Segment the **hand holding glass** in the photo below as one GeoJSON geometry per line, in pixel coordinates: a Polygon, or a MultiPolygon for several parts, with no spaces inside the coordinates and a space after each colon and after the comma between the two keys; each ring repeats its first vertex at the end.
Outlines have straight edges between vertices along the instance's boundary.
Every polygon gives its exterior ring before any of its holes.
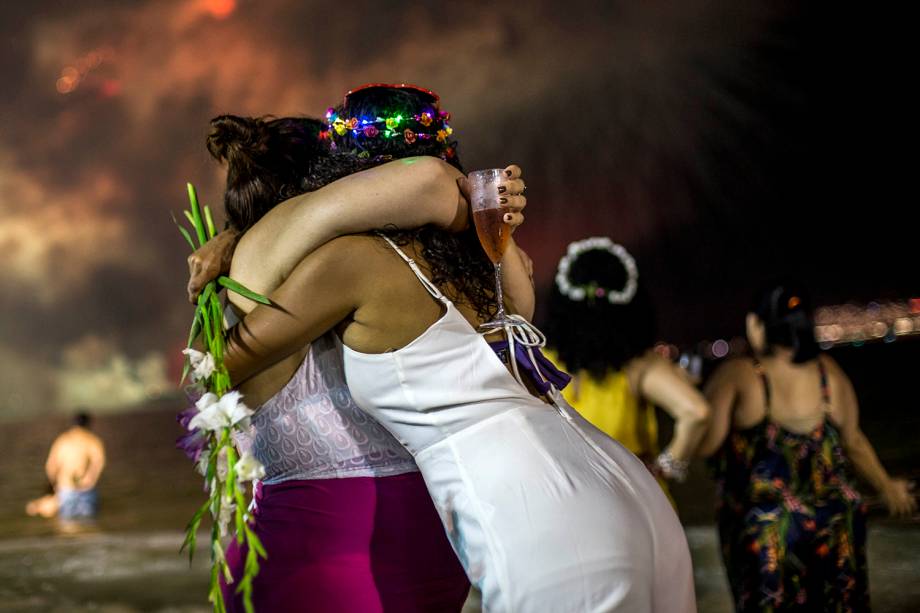
{"type": "Polygon", "coordinates": [[[474,222],[478,237],[485,252],[495,267],[497,313],[494,319],[481,325],[479,331],[489,331],[517,324],[516,320],[507,317],[503,302],[501,263],[510,239],[511,227],[503,221],[504,211],[500,205],[498,188],[501,183],[503,170],[499,169],[478,170],[469,174],[470,199],[474,222]]]}

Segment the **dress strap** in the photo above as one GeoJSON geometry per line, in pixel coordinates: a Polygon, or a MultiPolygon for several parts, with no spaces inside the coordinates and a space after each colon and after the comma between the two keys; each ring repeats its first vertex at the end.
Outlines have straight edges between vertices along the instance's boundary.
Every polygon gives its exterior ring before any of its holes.
{"type": "Polygon", "coordinates": [[[758,359],[754,359],[754,368],[762,382],[764,390],[765,400],[765,416],[769,418],[771,411],[771,388],[769,380],[763,366],[758,359]]]}
{"type": "Polygon", "coordinates": [[[821,395],[825,413],[830,413],[831,404],[830,389],[827,371],[823,361],[819,357],[817,361],[820,375],[821,395]]]}
{"type": "Polygon", "coordinates": [[[381,233],[377,234],[386,241],[408,265],[428,292],[435,298],[443,302],[447,301],[445,297],[433,282],[432,282],[423,274],[414,260],[406,255],[395,242],[388,237],[381,233]]]}

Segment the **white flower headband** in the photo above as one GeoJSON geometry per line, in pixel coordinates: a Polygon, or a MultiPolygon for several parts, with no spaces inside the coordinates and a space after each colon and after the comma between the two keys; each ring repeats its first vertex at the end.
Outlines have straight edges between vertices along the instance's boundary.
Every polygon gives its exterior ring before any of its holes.
{"type": "Polygon", "coordinates": [[[609,237],[592,237],[571,243],[568,247],[566,255],[562,257],[559,262],[555,279],[556,285],[561,293],[574,301],[581,301],[588,297],[592,300],[596,298],[606,298],[610,304],[628,304],[634,297],[637,290],[638,272],[634,259],[628,251],[621,245],[614,243],[609,237]],[[614,290],[602,287],[593,282],[586,285],[573,285],[568,276],[571,265],[581,254],[592,250],[603,250],[611,254],[621,262],[627,274],[627,279],[623,288],[619,290],[614,290]]]}

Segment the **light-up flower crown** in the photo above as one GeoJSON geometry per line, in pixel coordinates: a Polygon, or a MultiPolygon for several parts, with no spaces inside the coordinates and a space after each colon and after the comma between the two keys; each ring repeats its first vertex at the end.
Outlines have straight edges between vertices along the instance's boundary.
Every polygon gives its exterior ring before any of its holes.
{"type": "Polygon", "coordinates": [[[633,300],[637,290],[638,272],[635,260],[623,246],[615,243],[609,237],[592,237],[571,243],[568,247],[566,255],[561,258],[559,262],[555,279],[556,285],[561,293],[574,301],[582,301],[587,299],[592,302],[596,299],[606,298],[610,304],[627,304],[633,300]],[[581,285],[574,285],[569,278],[569,271],[572,264],[581,254],[592,250],[600,250],[608,252],[619,260],[627,273],[627,280],[623,287],[617,290],[604,287],[594,282],[581,285]]]}
{"type": "Polygon", "coordinates": [[[369,87],[386,87],[412,89],[425,92],[434,98],[434,104],[417,114],[407,115],[396,113],[360,117],[349,117],[339,116],[335,109],[331,107],[326,112],[327,129],[320,132],[320,139],[329,140],[333,150],[348,134],[360,148],[363,143],[378,142],[384,140],[401,139],[410,146],[420,140],[434,140],[443,145],[442,157],[447,160],[454,157],[456,143],[450,137],[454,132],[448,124],[450,113],[437,109],[438,96],[429,90],[403,84],[397,85],[387,85],[373,84],[350,91],[348,95],[369,87]]]}

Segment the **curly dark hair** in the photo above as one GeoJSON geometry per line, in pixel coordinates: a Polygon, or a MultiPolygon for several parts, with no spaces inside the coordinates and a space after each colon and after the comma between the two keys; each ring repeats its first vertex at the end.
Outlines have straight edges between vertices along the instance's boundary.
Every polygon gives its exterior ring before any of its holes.
{"type": "MultiPolygon", "coordinates": [[[[627,363],[653,346],[656,335],[655,316],[650,298],[640,279],[635,296],[628,304],[612,304],[605,298],[575,301],[562,294],[554,283],[547,301],[547,322],[544,328],[550,344],[558,353],[566,368],[572,372],[585,371],[596,380],[601,380],[610,372],[619,370],[627,363]]],[[[622,288],[626,284],[627,274],[620,260],[606,250],[588,250],[573,261],[569,270],[569,280],[576,286],[593,284],[610,289],[622,288]]]]}
{"type": "MultiPolygon", "coordinates": [[[[227,185],[224,201],[230,226],[244,232],[281,201],[319,188],[345,176],[400,158],[419,156],[442,156],[445,145],[432,139],[408,143],[403,139],[371,139],[353,147],[347,136],[338,142],[335,150],[330,150],[319,135],[326,127],[325,122],[308,117],[258,118],[223,115],[213,119],[207,145],[212,157],[228,164],[227,185]]],[[[416,242],[421,246],[421,255],[428,264],[433,282],[449,294],[453,300],[471,305],[483,320],[494,316],[493,267],[479,244],[473,227],[456,234],[432,225],[419,228],[408,230],[389,228],[384,231],[401,246],[416,242]]],[[[358,117],[382,113],[417,114],[433,106],[437,100],[420,90],[381,86],[363,89],[350,95],[339,108],[340,113],[358,117]]],[[[453,150],[447,162],[462,171],[458,158],[453,150]]]]}

